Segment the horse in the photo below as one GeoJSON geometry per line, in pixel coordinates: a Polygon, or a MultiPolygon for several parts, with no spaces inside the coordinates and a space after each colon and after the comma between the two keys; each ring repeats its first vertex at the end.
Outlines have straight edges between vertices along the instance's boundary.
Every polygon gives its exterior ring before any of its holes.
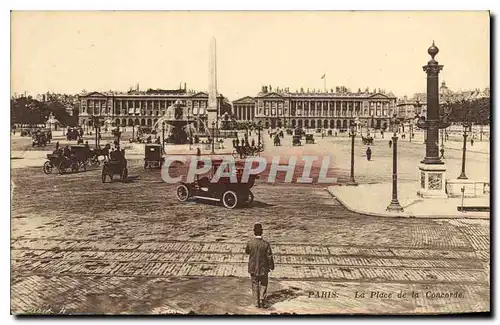
{"type": "Polygon", "coordinates": [[[104,148],[97,148],[92,151],[92,155],[96,157],[98,160],[99,156],[103,156],[105,161],[109,161],[110,159],[109,155],[111,146],[110,145],[109,143],[105,145],[104,148]]]}

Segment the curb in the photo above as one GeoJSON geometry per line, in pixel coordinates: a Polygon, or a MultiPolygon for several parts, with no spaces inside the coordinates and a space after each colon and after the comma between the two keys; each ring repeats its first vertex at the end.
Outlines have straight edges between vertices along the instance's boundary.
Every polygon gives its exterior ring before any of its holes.
{"type": "Polygon", "coordinates": [[[479,216],[455,215],[435,215],[427,217],[416,215],[409,214],[405,213],[401,214],[393,213],[395,214],[389,213],[381,213],[369,212],[361,210],[356,209],[349,206],[341,199],[334,194],[328,187],[324,189],[334,198],[339,201],[341,205],[349,211],[359,214],[372,217],[393,218],[421,219],[461,219],[490,220],[490,214],[488,214],[488,217],[479,216]]]}

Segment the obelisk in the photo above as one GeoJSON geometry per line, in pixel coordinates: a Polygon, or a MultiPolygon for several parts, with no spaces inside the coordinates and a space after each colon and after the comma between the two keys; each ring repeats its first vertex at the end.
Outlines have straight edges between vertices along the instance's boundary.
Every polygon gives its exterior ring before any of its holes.
{"type": "Polygon", "coordinates": [[[216,50],[216,40],[214,36],[210,45],[209,62],[209,88],[207,114],[207,127],[211,129],[213,126],[213,122],[217,123],[218,106],[217,93],[217,73],[216,50]]]}

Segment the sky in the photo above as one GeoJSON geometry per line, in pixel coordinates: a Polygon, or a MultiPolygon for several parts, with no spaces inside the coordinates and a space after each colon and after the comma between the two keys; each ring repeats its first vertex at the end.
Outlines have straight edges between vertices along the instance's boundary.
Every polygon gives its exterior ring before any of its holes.
{"type": "Polygon", "coordinates": [[[217,69],[218,91],[231,100],[258,93],[263,85],[291,89],[323,89],[325,83],[320,77],[326,73],[326,87],[346,86],[352,90],[381,88],[401,96],[426,91],[426,75],[422,68],[430,58],[427,51],[433,40],[440,51],[436,58],[444,67],[439,77],[453,90],[490,87],[490,23],[488,11],[465,12],[398,12],[258,11],[238,12],[106,11],[76,11],[32,12],[14,11],[11,16],[11,93],[37,94],[46,92],[75,93],[87,91],[127,90],[138,82],[141,89],[154,88],[175,89],[186,82],[188,89],[208,91],[209,46],[213,36],[217,41],[217,69]]]}

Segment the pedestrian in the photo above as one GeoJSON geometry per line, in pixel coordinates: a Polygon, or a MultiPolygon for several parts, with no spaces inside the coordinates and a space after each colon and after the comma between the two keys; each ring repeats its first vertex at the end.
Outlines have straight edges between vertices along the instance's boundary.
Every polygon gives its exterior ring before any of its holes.
{"type": "Polygon", "coordinates": [[[393,147],[392,146],[392,140],[389,140],[388,144],[389,142],[389,148],[393,147]]]}
{"type": "Polygon", "coordinates": [[[474,140],[475,139],[471,138],[471,146],[475,145],[474,144],[474,140]]]}
{"type": "Polygon", "coordinates": [[[445,151],[443,147],[440,149],[441,157],[440,155],[440,159],[445,159],[444,154],[445,151]]]}
{"type": "Polygon", "coordinates": [[[251,146],[254,147],[255,147],[255,139],[252,138],[251,142],[251,146]]]}
{"type": "Polygon", "coordinates": [[[248,242],[245,250],[246,254],[249,254],[248,267],[248,271],[251,277],[252,289],[252,294],[255,306],[259,308],[263,308],[266,307],[266,299],[268,283],[268,273],[274,269],[274,262],[270,244],[262,238],[263,229],[261,224],[258,223],[254,225],[254,238],[248,242]]]}
{"type": "Polygon", "coordinates": [[[201,156],[201,149],[198,147],[197,149],[196,156],[199,156],[197,157],[201,156]]]}
{"type": "Polygon", "coordinates": [[[372,152],[370,147],[368,147],[366,151],[366,156],[368,161],[369,161],[371,160],[372,152]]]}

